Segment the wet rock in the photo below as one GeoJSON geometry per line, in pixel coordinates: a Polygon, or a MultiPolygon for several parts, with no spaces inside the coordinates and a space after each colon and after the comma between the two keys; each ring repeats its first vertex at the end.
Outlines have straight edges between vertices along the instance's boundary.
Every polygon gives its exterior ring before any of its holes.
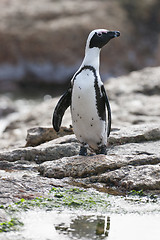
{"type": "Polygon", "coordinates": [[[37,128],[33,128],[28,130],[27,134],[26,143],[26,147],[33,146],[35,146],[40,145],[40,144],[45,142],[50,141],[59,137],[61,137],[65,135],[73,134],[73,132],[72,128],[61,127],[60,131],[58,133],[52,128],[45,128],[39,127],[37,128]]]}

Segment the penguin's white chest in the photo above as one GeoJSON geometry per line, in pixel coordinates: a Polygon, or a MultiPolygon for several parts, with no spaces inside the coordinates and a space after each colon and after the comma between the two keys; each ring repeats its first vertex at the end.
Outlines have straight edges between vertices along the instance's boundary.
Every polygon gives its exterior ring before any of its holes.
{"type": "Polygon", "coordinates": [[[72,93],[71,110],[73,130],[77,138],[81,143],[85,143],[87,144],[94,149],[96,149],[101,145],[106,145],[107,142],[106,123],[105,121],[101,120],[98,114],[96,98],[95,83],[95,77],[93,72],[88,69],[86,69],[78,74],[75,79],[74,82],[72,93]]]}

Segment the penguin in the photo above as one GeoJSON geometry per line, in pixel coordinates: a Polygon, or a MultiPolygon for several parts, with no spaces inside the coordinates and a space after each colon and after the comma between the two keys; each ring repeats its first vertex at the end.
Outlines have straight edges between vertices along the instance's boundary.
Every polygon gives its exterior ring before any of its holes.
{"type": "Polygon", "coordinates": [[[87,154],[87,149],[90,148],[97,154],[107,154],[107,140],[110,134],[111,128],[111,110],[108,98],[102,81],[99,73],[100,57],[100,52],[103,46],[104,46],[112,39],[120,36],[120,31],[112,31],[104,29],[97,29],[92,31],[89,35],[86,43],[85,54],[84,58],[80,67],[71,80],[71,81],[67,90],[60,99],[57,104],[54,111],[52,120],[53,128],[58,132],[60,128],[63,116],[67,108],[70,106],[72,122],[73,130],[77,138],[80,143],[80,148],[79,155],[86,156],[87,154]],[[107,108],[107,114],[106,114],[106,106],[107,108]]]}

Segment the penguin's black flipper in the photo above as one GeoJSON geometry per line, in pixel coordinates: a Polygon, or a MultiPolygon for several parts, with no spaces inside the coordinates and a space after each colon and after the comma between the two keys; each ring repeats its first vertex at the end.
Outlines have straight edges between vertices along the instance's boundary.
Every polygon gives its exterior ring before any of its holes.
{"type": "Polygon", "coordinates": [[[56,106],[54,111],[52,120],[53,128],[54,128],[56,132],[58,132],[60,128],[63,116],[66,110],[71,104],[71,96],[72,90],[70,86],[68,89],[63,95],[58,102],[56,106]]]}
{"type": "Polygon", "coordinates": [[[108,113],[108,121],[107,136],[109,137],[111,129],[111,110],[108,98],[105,90],[104,85],[103,86],[102,84],[101,89],[105,103],[107,107],[108,113]]]}

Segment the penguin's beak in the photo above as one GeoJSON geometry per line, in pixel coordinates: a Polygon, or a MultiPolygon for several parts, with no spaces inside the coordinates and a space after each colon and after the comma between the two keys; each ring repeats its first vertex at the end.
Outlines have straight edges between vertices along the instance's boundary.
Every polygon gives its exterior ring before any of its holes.
{"type": "Polygon", "coordinates": [[[115,31],[115,33],[114,37],[119,37],[120,36],[120,32],[119,31],[115,31]]]}
{"type": "Polygon", "coordinates": [[[119,37],[120,36],[120,32],[118,31],[108,31],[107,34],[110,38],[119,37]]]}

